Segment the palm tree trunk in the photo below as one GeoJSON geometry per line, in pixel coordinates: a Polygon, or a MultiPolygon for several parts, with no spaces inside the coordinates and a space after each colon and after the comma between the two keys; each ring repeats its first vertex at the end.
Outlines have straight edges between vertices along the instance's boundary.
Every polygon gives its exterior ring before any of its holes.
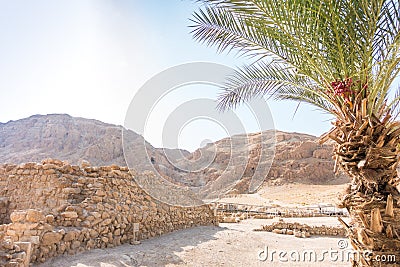
{"type": "MultiPolygon", "coordinates": [[[[394,196],[392,194],[380,193],[363,193],[359,191],[350,189],[352,191],[343,198],[343,206],[347,208],[352,219],[352,223],[348,227],[348,231],[350,242],[353,247],[358,253],[352,266],[399,266],[400,262],[400,241],[399,237],[400,221],[400,210],[397,204],[400,199],[398,195],[394,196]],[[378,262],[379,259],[386,259],[386,262],[378,262]]],[[[360,185],[352,183],[351,187],[357,187],[360,185]]]]}
{"type": "Polygon", "coordinates": [[[350,225],[344,224],[347,228],[351,245],[358,252],[352,266],[400,266],[400,207],[399,180],[397,172],[399,150],[398,123],[394,122],[389,122],[390,114],[367,115],[365,109],[366,99],[355,110],[349,113],[346,121],[336,121],[334,128],[321,139],[322,142],[328,138],[335,140],[334,157],[336,161],[335,171],[339,167],[343,170],[352,178],[352,182],[346,190],[340,205],[348,210],[352,220],[350,225]]]}

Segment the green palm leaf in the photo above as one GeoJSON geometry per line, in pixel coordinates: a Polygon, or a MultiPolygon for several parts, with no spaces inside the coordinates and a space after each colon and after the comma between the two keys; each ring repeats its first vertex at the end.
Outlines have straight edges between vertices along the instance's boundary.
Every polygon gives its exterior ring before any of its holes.
{"type": "Polygon", "coordinates": [[[206,0],[206,7],[195,13],[192,19],[193,35],[196,40],[215,46],[220,51],[234,49],[245,55],[256,57],[258,63],[240,69],[228,82],[220,99],[221,107],[231,107],[254,96],[267,94],[277,99],[290,99],[303,101],[313,104],[338,116],[343,115],[343,107],[348,100],[329,92],[332,82],[350,78],[357,83],[357,90],[368,98],[368,112],[377,113],[387,101],[393,81],[399,72],[400,61],[399,57],[400,41],[400,14],[398,1],[340,0],[327,0],[323,1],[303,0],[274,1],[270,0],[206,0]],[[270,64],[268,59],[273,60],[270,64]]]}
{"type": "Polygon", "coordinates": [[[329,103],[329,97],[321,90],[319,90],[317,85],[307,77],[298,74],[294,68],[278,63],[274,61],[267,64],[266,62],[260,61],[253,64],[239,69],[235,74],[228,78],[224,88],[224,92],[220,96],[219,107],[222,109],[230,107],[235,107],[243,101],[248,101],[254,97],[266,95],[275,99],[284,99],[301,100],[310,103],[318,104],[318,107],[328,112],[333,108],[329,103]]]}

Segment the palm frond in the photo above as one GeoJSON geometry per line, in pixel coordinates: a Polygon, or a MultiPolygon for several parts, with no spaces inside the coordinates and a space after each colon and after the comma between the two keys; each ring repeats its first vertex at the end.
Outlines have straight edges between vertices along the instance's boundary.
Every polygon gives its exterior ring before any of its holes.
{"type": "Polygon", "coordinates": [[[227,108],[234,108],[238,105],[243,102],[249,101],[251,98],[265,96],[276,99],[283,100],[291,99],[292,100],[299,100],[313,104],[330,113],[334,107],[329,102],[329,96],[325,93],[323,88],[318,89],[318,86],[311,80],[308,77],[298,74],[294,68],[278,62],[274,61],[268,63],[263,61],[259,61],[249,66],[246,66],[237,70],[232,76],[228,77],[222,94],[220,95],[218,108],[222,109],[227,108]]]}
{"type": "Polygon", "coordinates": [[[400,114],[400,85],[399,85],[392,100],[391,100],[387,106],[386,111],[389,109],[391,110],[392,118],[392,120],[396,120],[400,114]]]}
{"type": "MultiPolygon", "coordinates": [[[[322,57],[315,57],[309,43],[305,43],[295,35],[289,26],[293,23],[288,19],[285,21],[278,21],[271,17],[266,17],[264,13],[275,10],[269,6],[262,6],[265,2],[250,1],[245,7],[240,1],[231,1],[239,6],[231,6],[223,5],[221,0],[216,7],[208,7],[195,13],[192,20],[195,24],[193,26],[193,35],[195,39],[210,45],[216,45],[219,50],[233,49],[238,48],[241,52],[263,57],[270,56],[277,60],[281,60],[297,68],[299,72],[303,73],[313,78],[316,82],[320,82],[321,78],[330,69],[321,70],[328,67],[326,60],[322,57]],[[290,23],[290,25],[285,25],[285,23],[290,23]],[[308,58],[305,62],[303,58],[308,58]],[[250,4],[254,2],[254,6],[250,4]]],[[[293,14],[284,14],[281,16],[286,18],[290,17],[293,18],[293,14]]],[[[298,12],[297,6],[292,6],[293,12],[298,12]]],[[[302,25],[306,29],[311,27],[308,25],[302,25]]],[[[329,77],[325,76],[324,79],[329,81],[329,77]]],[[[309,16],[310,21],[313,18],[309,16]]]]}
{"type": "Polygon", "coordinates": [[[217,46],[219,51],[236,49],[241,53],[259,58],[271,57],[275,62],[291,71],[278,70],[275,65],[242,68],[227,84],[232,87],[230,92],[226,87],[221,99],[221,105],[234,106],[241,100],[262,94],[276,94],[275,99],[293,99],[311,103],[321,108],[333,107],[337,115],[348,100],[330,95],[326,95],[324,90],[329,90],[332,82],[352,78],[358,85],[358,90],[368,97],[368,113],[375,113],[385,105],[391,86],[400,69],[400,9],[398,0],[380,0],[376,1],[364,0],[295,0],[287,1],[265,0],[202,0],[207,6],[194,13],[192,20],[193,35],[196,40],[217,46]],[[261,68],[268,68],[263,73],[261,68]]]}

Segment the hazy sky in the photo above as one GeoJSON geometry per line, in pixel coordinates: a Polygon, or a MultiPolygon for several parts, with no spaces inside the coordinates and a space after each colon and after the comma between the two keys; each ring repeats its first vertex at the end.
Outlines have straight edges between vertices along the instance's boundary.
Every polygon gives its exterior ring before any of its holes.
{"type": "MultiPolygon", "coordinates": [[[[233,67],[242,65],[245,59],[238,58],[233,54],[218,54],[215,48],[199,44],[192,39],[189,28],[191,15],[200,5],[191,0],[145,0],[107,0],[38,0],[32,1],[0,0],[0,122],[19,119],[36,114],[65,113],[75,116],[97,119],[108,123],[123,124],[126,110],[137,89],[152,76],[169,67],[183,63],[199,61],[206,61],[220,63],[233,67]]],[[[330,128],[329,117],[311,107],[301,105],[296,116],[292,119],[297,103],[285,102],[269,102],[277,130],[294,131],[319,135],[330,128]]],[[[206,122],[197,122],[182,131],[180,146],[192,150],[203,140],[223,137],[224,133],[206,122]]],[[[153,133],[145,137],[156,146],[160,146],[160,129],[155,126],[153,133]]],[[[218,94],[218,88],[192,88],[189,90],[203,90],[211,96],[218,94]]],[[[259,130],[249,125],[249,131],[259,130]]]]}

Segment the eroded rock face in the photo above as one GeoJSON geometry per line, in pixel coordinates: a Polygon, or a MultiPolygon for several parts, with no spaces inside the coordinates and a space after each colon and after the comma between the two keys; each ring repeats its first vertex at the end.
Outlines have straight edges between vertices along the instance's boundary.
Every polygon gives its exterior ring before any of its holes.
{"type": "MultiPolygon", "coordinates": [[[[260,142],[260,133],[245,135],[239,135],[217,141],[191,153],[184,150],[172,149],[163,150],[153,147],[140,136],[132,131],[125,131],[124,136],[129,142],[129,149],[135,155],[130,159],[132,167],[141,172],[149,170],[159,174],[166,180],[175,184],[199,188],[206,197],[227,189],[224,193],[231,188],[230,192],[242,193],[247,192],[252,178],[264,179],[266,184],[279,184],[296,182],[310,184],[336,184],[348,182],[347,178],[343,176],[335,176],[333,172],[332,148],[330,144],[319,145],[316,137],[307,134],[276,132],[276,151],[265,156],[260,155],[263,146],[270,147],[275,140],[272,130],[261,133],[266,137],[260,142]],[[143,143],[147,147],[147,153],[143,149],[143,143]],[[268,167],[273,157],[272,168],[268,167]]],[[[0,124],[0,162],[19,163],[33,161],[39,162],[45,158],[59,158],[67,161],[72,164],[81,164],[84,168],[93,165],[115,165],[126,166],[122,146],[122,127],[104,123],[99,121],[72,117],[68,115],[57,114],[43,116],[37,115],[21,120],[0,124]]]]}
{"type": "Polygon", "coordinates": [[[274,182],[278,184],[295,182],[309,184],[341,184],[349,181],[347,177],[343,175],[335,175],[333,171],[334,167],[334,162],[332,158],[332,144],[328,143],[321,145],[318,142],[318,138],[310,135],[294,133],[289,133],[277,132],[277,139],[282,141],[277,143],[275,156],[273,165],[266,181],[274,182]]]}
{"type": "Polygon", "coordinates": [[[341,184],[349,182],[348,178],[341,174],[335,175],[333,171],[334,167],[334,162],[332,158],[332,144],[327,143],[322,145],[318,144],[318,138],[310,135],[295,133],[276,132],[276,139],[275,154],[268,150],[268,145],[274,141],[274,136],[272,131],[262,132],[265,137],[262,145],[260,142],[259,133],[247,136],[247,142],[243,142],[244,145],[235,147],[234,151],[230,151],[230,145],[231,141],[228,139],[223,139],[196,151],[189,156],[194,158],[197,154],[206,155],[212,149],[216,150],[214,162],[201,173],[192,173],[185,176],[194,181],[199,181],[206,179],[206,184],[217,183],[224,175],[232,177],[238,173],[242,174],[241,178],[232,182],[234,186],[229,192],[232,193],[247,193],[251,179],[256,176],[261,176],[264,180],[262,186],[277,185],[288,183],[321,184],[321,185],[334,184],[341,184]],[[267,152],[272,154],[262,157],[265,147],[267,147],[267,152]],[[273,158],[272,165],[269,161],[273,158]],[[234,160],[238,160],[237,164],[234,160]],[[246,158],[239,160],[242,157],[246,158]]]}
{"type": "MultiPolygon", "coordinates": [[[[53,114],[51,115],[36,115],[23,119],[6,123],[0,123],[0,163],[12,163],[39,162],[46,158],[55,158],[65,160],[72,164],[87,164],[87,161],[96,166],[115,164],[121,166],[126,166],[123,154],[122,143],[122,126],[113,125],[90,119],[78,118],[63,114],[53,114]]],[[[131,149],[141,146],[145,143],[149,151],[149,155],[154,157],[158,161],[164,161],[160,152],[144,141],[143,137],[131,131],[127,131],[124,136],[131,145],[131,149]]],[[[137,149],[138,152],[136,165],[138,170],[147,169],[149,162],[146,155],[137,149]]],[[[188,153],[186,150],[181,153],[188,153]]],[[[182,152],[178,150],[179,154],[182,152]]]]}

